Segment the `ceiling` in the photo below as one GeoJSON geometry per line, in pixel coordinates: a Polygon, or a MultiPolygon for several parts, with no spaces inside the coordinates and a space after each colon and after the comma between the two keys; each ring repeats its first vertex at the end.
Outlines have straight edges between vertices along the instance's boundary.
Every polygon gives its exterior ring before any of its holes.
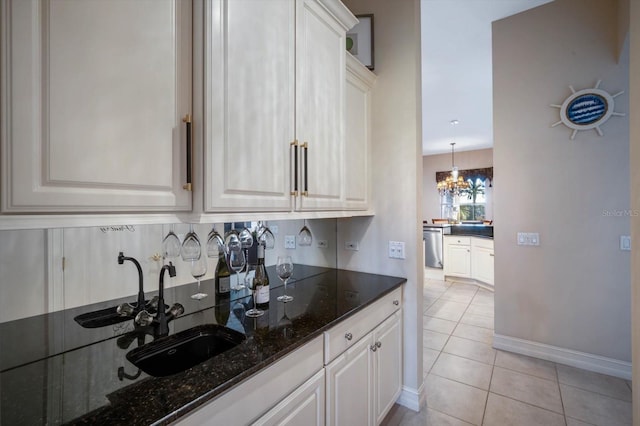
{"type": "Polygon", "coordinates": [[[421,0],[422,54],[422,76],[423,156],[451,152],[450,143],[455,142],[455,151],[462,151],[489,148],[493,146],[492,114],[492,81],[491,22],[549,2],[550,0],[421,0]],[[452,125],[451,120],[458,120],[458,125],[452,125]]]}

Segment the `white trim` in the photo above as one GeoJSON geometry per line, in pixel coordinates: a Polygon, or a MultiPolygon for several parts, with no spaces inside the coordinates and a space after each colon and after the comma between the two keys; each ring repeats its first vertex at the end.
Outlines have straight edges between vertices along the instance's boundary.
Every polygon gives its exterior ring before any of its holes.
{"type": "Polygon", "coordinates": [[[547,360],[595,372],[630,380],[632,376],[632,367],[631,362],[624,361],[569,349],[517,338],[496,334],[494,334],[493,343],[494,348],[547,360]]]}
{"type": "Polygon", "coordinates": [[[403,386],[399,397],[396,403],[419,413],[421,407],[425,406],[426,401],[425,382],[423,382],[418,390],[404,386],[403,386]]]}

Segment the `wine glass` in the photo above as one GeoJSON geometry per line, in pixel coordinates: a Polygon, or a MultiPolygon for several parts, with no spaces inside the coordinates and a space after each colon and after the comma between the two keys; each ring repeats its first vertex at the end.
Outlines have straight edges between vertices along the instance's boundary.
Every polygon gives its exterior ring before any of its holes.
{"type": "Polygon", "coordinates": [[[240,232],[239,237],[241,246],[244,251],[246,264],[244,281],[245,283],[245,287],[249,287],[250,283],[247,282],[249,273],[249,249],[253,246],[254,240],[251,231],[246,227],[240,232]]]}
{"type": "Polygon", "coordinates": [[[264,310],[257,309],[257,305],[256,303],[257,295],[259,280],[255,279],[249,281],[251,282],[250,286],[251,291],[252,289],[253,301],[253,308],[252,308],[245,312],[245,315],[249,317],[258,317],[264,314],[264,310]]]}
{"type": "Polygon", "coordinates": [[[190,228],[182,244],[181,253],[182,259],[185,261],[193,261],[198,260],[201,256],[201,245],[197,235],[193,229],[193,224],[190,224],[190,228]]]}
{"type": "Polygon", "coordinates": [[[234,290],[241,290],[245,288],[244,284],[240,284],[239,272],[245,267],[246,259],[244,253],[241,249],[237,249],[233,250],[230,250],[228,256],[228,264],[231,269],[233,269],[236,275],[237,284],[234,290]]]}
{"type": "Polygon", "coordinates": [[[171,224],[169,233],[165,236],[162,242],[162,253],[164,258],[171,259],[177,258],[180,254],[181,249],[181,245],[180,241],[178,237],[174,232],[174,226],[175,225],[171,224]]]}
{"type": "Polygon", "coordinates": [[[209,295],[200,291],[201,282],[201,278],[206,274],[207,270],[207,257],[201,256],[200,258],[191,262],[191,275],[197,279],[198,293],[191,295],[191,299],[201,300],[209,295]]]}
{"type": "Polygon", "coordinates": [[[220,252],[224,251],[224,241],[219,233],[213,228],[208,235],[207,245],[206,246],[207,252],[207,256],[213,258],[218,258],[220,253],[220,252]]]}
{"type": "Polygon", "coordinates": [[[292,337],[293,333],[292,327],[292,323],[291,319],[287,316],[286,311],[286,302],[283,305],[283,317],[278,320],[277,326],[282,332],[284,338],[286,339],[292,337]]]}
{"type": "Polygon", "coordinates": [[[292,275],[293,269],[293,264],[292,260],[290,256],[280,256],[277,258],[276,271],[277,274],[284,284],[284,291],[283,295],[278,297],[277,300],[286,303],[292,301],[293,297],[286,294],[287,290],[287,285],[288,281],[292,275]]]}
{"type": "Polygon", "coordinates": [[[228,255],[232,251],[242,250],[242,245],[238,233],[234,228],[225,233],[224,242],[225,249],[228,255]]]}
{"type": "Polygon", "coordinates": [[[264,245],[265,249],[273,249],[275,246],[275,238],[273,234],[269,228],[265,226],[262,222],[259,222],[259,226],[256,234],[258,242],[264,245]]]}
{"type": "Polygon", "coordinates": [[[303,228],[298,232],[297,239],[298,245],[303,246],[310,246],[312,243],[312,235],[309,229],[306,225],[306,219],[305,219],[303,228]]]}

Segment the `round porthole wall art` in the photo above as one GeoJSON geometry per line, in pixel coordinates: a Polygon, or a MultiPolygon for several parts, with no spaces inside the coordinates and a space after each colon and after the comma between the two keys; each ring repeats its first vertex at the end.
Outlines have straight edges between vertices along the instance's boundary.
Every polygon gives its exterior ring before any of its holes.
{"type": "Polygon", "coordinates": [[[589,88],[577,91],[571,86],[569,86],[572,93],[561,105],[552,104],[551,106],[560,109],[560,120],[552,125],[552,127],[562,124],[573,130],[570,139],[573,140],[578,131],[584,131],[594,129],[601,137],[603,133],[600,127],[603,124],[612,116],[624,116],[625,114],[614,111],[615,105],[614,99],[625,92],[621,91],[613,95],[599,88],[601,80],[598,80],[594,88],[589,88]]]}

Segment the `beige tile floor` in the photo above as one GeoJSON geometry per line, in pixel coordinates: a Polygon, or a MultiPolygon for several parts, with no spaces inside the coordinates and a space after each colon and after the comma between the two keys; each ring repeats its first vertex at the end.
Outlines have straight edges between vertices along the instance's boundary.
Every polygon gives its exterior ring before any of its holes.
{"type": "Polygon", "coordinates": [[[473,285],[425,279],[424,293],[423,340],[423,361],[427,403],[419,414],[396,404],[382,424],[386,426],[443,425],[516,425],[521,426],[538,425],[545,426],[564,425],[568,426],[591,425],[631,425],[631,383],[625,380],[492,348],[494,300],[492,292],[473,285]]]}

